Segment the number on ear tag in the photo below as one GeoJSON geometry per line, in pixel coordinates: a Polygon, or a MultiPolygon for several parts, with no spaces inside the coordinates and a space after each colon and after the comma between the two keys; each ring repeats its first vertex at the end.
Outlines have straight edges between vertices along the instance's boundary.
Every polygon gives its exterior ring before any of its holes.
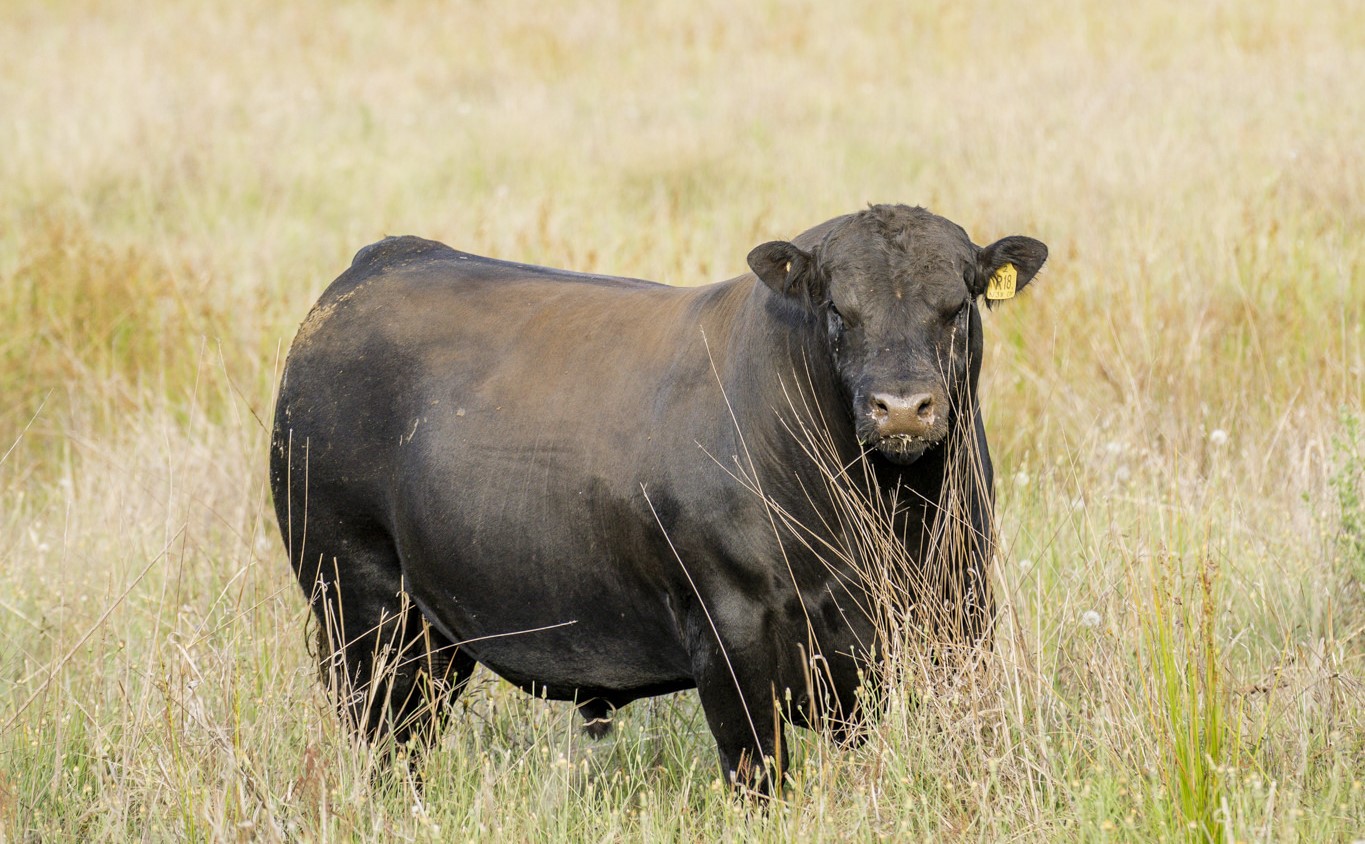
{"type": "Polygon", "coordinates": [[[1013,298],[1017,288],[1017,270],[1012,263],[1005,263],[995,271],[989,280],[986,292],[986,298],[992,300],[1000,300],[1013,298]]]}

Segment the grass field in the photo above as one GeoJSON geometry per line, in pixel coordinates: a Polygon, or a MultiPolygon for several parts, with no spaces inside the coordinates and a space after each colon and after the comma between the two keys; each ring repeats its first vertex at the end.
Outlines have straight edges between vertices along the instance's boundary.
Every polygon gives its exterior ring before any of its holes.
{"type": "Polygon", "coordinates": [[[0,1],[0,841],[181,840],[1043,840],[1346,841],[1365,838],[1365,440],[1365,16],[1351,0],[1083,2],[628,3],[436,2],[58,2],[0,1]],[[986,316],[985,410],[999,474],[1001,632],[986,670],[952,682],[909,663],[868,743],[849,751],[802,733],[787,800],[760,812],[725,797],[706,724],[691,693],[637,703],[623,712],[614,738],[590,744],[567,706],[536,701],[481,672],[425,766],[425,792],[402,777],[376,775],[374,758],[339,729],[308,652],[305,603],[290,575],[265,488],[267,421],[283,352],[312,301],[361,246],[387,234],[422,234],[480,254],[691,285],[738,275],[748,249],[875,201],[920,203],[962,224],[980,244],[1015,232],[1043,239],[1053,256],[1027,294],[986,316]]]}

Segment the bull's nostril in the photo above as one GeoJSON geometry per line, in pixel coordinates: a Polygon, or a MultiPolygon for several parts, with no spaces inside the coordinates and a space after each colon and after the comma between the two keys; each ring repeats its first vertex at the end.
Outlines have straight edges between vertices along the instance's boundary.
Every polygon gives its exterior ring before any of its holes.
{"type": "Polygon", "coordinates": [[[909,403],[914,409],[916,416],[921,420],[928,422],[932,422],[935,413],[934,402],[933,398],[931,394],[921,394],[911,398],[909,403]]]}
{"type": "Polygon", "coordinates": [[[890,409],[884,397],[878,395],[869,397],[871,415],[876,419],[884,419],[890,414],[890,409]]]}

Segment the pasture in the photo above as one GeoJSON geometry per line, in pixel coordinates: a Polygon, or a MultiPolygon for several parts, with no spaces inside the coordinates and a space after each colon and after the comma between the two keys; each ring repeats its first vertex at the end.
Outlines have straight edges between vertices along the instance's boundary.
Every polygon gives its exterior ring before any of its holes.
{"type": "Polygon", "coordinates": [[[585,0],[554,10],[534,2],[155,3],[0,2],[0,841],[181,840],[777,841],[846,840],[1348,841],[1365,837],[1365,104],[1365,15],[1349,0],[1247,3],[929,2],[638,4],[585,0]],[[288,568],[265,484],[269,418],[282,357],[306,310],[361,246],[388,234],[416,234],[503,259],[694,285],[741,274],[748,249],[875,201],[921,204],[962,224],[978,243],[1028,233],[1052,247],[1048,265],[1024,294],[987,314],[982,399],[997,469],[999,631],[983,670],[953,675],[908,657],[868,742],[848,751],[800,730],[787,798],[760,812],[725,797],[709,733],[692,692],[630,705],[605,741],[585,740],[571,706],[535,700],[480,670],[424,767],[424,782],[376,772],[376,757],[341,730],[309,652],[308,610],[288,568]]]}

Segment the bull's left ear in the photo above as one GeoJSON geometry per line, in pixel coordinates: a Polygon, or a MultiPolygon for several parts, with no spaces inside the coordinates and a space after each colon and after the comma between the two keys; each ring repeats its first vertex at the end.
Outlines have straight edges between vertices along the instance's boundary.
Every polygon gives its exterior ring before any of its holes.
{"type": "Polygon", "coordinates": [[[818,288],[818,275],[813,255],[786,241],[771,241],[755,247],[746,258],[753,272],[770,288],[782,295],[816,301],[824,294],[818,288]]]}
{"type": "Polygon", "coordinates": [[[1046,245],[1035,239],[1022,236],[1004,237],[979,251],[975,286],[972,292],[974,296],[986,295],[989,305],[998,300],[1011,298],[1032,280],[1047,259],[1048,251],[1046,245]]]}

